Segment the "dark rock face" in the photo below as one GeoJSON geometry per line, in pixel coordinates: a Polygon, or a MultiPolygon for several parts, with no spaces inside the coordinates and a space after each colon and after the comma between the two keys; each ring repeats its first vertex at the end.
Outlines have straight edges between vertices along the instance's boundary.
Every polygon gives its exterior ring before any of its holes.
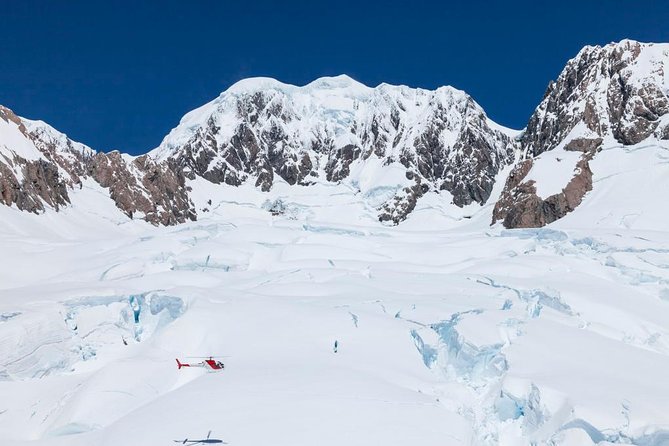
{"type": "Polygon", "coordinates": [[[360,148],[351,144],[349,144],[332,152],[327,164],[325,168],[327,180],[335,182],[345,179],[350,174],[350,166],[352,162],[360,158],[362,152],[360,148]]]}
{"type": "Polygon", "coordinates": [[[423,195],[425,191],[421,186],[420,182],[417,181],[415,185],[403,189],[402,194],[399,194],[394,197],[391,202],[385,203],[380,210],[379,221],[384,222],[392,222],[393,224],[397,224],[406,219],[411,212],[415,209],[418,199],[423,195]]]}
{"type": "MultiPolygon", "coordinates": [[[[282,149],[284,135],[281,128],[275,125],[268,130],[263,130],[258,137],[249,124],[243,123],[238,126],[229,141],[222,145],[218,143],[215,136],[219,130],[211,119],[205,127],[181,149],[179,154],[173,158],[178,166],[182,167],[191,180],[197,175],[217,184],[223,183],[237,186],[252,176],[256,177],[256,185],[267,192],[273,183],[275,173],[291,185],[301,183],[311,171],[312,163],[308,153],[286,153],[282,149]]],[[[257,122],[258,118],[255,114],[251,116],[253,122],[257,122]]]]}
{"type": "Polygon", "coordinates": [[[44,210],[45,203],[57,210],[62,206],[69,204],[69,198],[66,185],[59,175],[58,169],[55,165],[42,160],[34,161],[28,161],[16,156],[13,162],[21,166],[23,180],[19,181],[13,171],[0,162],[0,202],[8,206],[16,205],[18,209],[30,212],[37,213],[44,210]]]}
{"type": "Polygon", "coordinates": [[[669,140],[669,122],[664,125],[665,126],[658,127],[658,128],[655,133],[655,135],[658,139],[665,140],[669,140]]]}
{"type": "MultiPolygon", "coordinates": [[[[462,206],[467,205],[473,202],[484,203],[490,198],[496,175],[503,166],[511,162],[512,158],[512,151],[501,155],[490,146],[490,141],[481,137],[481,133],[468,128],[460,137],[455,145],[455,155],[448,167],[446,177],[442,184],[442,188],[452,193],[455,205],[462,206]],[[472,181],[471,178],[477,178],[477,181],[472,181]]],[[[512,147],[511,142],[508,147],[512,147]]]]}
{"type": "Polygon", "coordinates": [[[603,47],[586,47],[570,61],[555,82],[551,82],[541,103],[530,119],[526,130],[521,137],[521,148],[526,158],[514,169],[494,210],[493,222],[501,220],[506,228],[539,227],[561,218],[580,204],[585,193],[592,189],[592,175],[589,164],[607,138],[626,145],[638,143],[652,135],[662,138],[667,130],[661,127],[662,117],[669,113],[669,101],[663,88],[667,58],[657,46],[630,41],[623,41],[603,47]],[[522,181],[529,172],[533,158],[560,145],[568,151],[582,152],[573,177],[560,193],[544,199],[537,196],[533,182],[522,181]]]}
{"type": "Polygon", "coordinates": [[[401,155],[401,162],[408,168],[415,168],[423,179],[436,190],[446,190],[452,194],[454,205],[463,206],[476,202],[482,204],[488,200],[497,174],[502,167],[511,162],[513,157],[514,143],[511,138],[501,133],[492,131],[487,124],[487,118],[471,99],[467,98],[464,104],[458,104],[458,113],[465,117],[465,123],[451,148],[444,144],[442,138],[443,131],[448,128],[449,112],[439,108],[423,132],[414,140],[413,145],[404,149],[401,155]]]}
{"type": "Polygon", "coordinates": [[[60,177],[57,165],[41,160],[26,163],[23,169],[24,177],[23,188],[28,195],[39,197],[44,202],[57,210],[61,207],[70,203],[65,182],[60,177]]]}
{"type": "Polygon", "coordinates": [[[591,152],[595,152],[601,145],[603,141],[602,138],[576,138],[566,143],[564,149],[567,151],[574,151],[586,153],[591,152]]]}
{"type": "Polygon", "coordinates": [[[185,177],[173,162],[157,164],[145,155],[134,159],[131,163],[127,163],[118,151],[108,153],[98,153],[88,161],[88,172],[102,187],[109,188],[111,198],[122,211],[131,218],[138,212],[143,213],[143,219],[153,224],[171,225],[196,219],[196,214],[187,193],[185,185],[185,177]]]}
{"type": "MultiPolygon", "coordinates": [[[[57,210],[70,202],[65,179],[61,177],[56,164],[45,159],[27,159],[15,153],[0,154],[0,202],[8,206],[15,205],[21,210],[37,213],[44,210],[44,204],[48,205],[57,210]]],[[[0,105],[0,119],[15,126],[15,132],[19,133],[28,140],[30,136],[23,122],[10,110],[0,105]]]]}
{"type": "Polygon", "coordinates": [[[592,172],[588,164],[595,152],[588,152],[581,157],[576,166],[575,174],[560,193],[552,195],[544,199],[537,196],[534,181],[522,182],[532,167],[532,159],[526,160],[516,166],[508,178],[504,190],[493,211],[493,223],[502,219],[505,228],[532,228],[541,227],[563,217],[576,208],[581,202],[585,194],[592,189],[592,172]]]}
{"type": "Polygon", "coordinates": [[[10,206],[15,205],[21,210],[38,213],[36,212],[43,210],[43,206],[41,202],[29,194],[18,180],[12,171],[4,164],[0,163],[0,200],[4,204],[10,206]]]}
{"type": "Polygon", "coordinates": [[[66,174],[62,179],[68,187],[81,187],[81,180],[86,174],[86,164],[93,152],[81,145],[75,147],[75,143],[68,138],[46,127],[38,126],[33,126],[28,132],[27,136],[50,163],[63,169],[66,174]]]}

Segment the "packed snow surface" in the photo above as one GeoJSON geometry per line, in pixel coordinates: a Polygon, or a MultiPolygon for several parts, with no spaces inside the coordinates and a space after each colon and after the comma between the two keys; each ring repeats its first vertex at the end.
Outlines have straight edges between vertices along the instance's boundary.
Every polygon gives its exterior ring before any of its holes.
{"type": "MultiPolygon", "coordinates": [[[[277,183],[267,195],[247,184],[235,189],[198,180],[190,182],[200,221],[160,229],[122,215],[92,180],[72,192],[72,207],[35,216],[0,205],[0,443],[4,446],[167,445],[175,440],[213,438],[231,445],[563,445],[630,444],[657,446],[669,443],[669,250],[668,211],[651,191],[669,189],[669,151],[665,141],[627,147],[607,146],[592,163],[595,186],[575,212],[545,229],[517,230],[489,227],[492,205],[455,208],[444,195],[426,194],[406,222],[391,228],[376,221],[372,185],[398,183],[392,172],[367,184],[361,180],[379,172],[360,173],[359,189],[345,183],[302,187],[277,183]],[[175,358],[224,355],[225,370],[216,374],[197,369],[177,370],[175,358]]],[[[505,182],[500,178],[494,196],[505,182]]]]}

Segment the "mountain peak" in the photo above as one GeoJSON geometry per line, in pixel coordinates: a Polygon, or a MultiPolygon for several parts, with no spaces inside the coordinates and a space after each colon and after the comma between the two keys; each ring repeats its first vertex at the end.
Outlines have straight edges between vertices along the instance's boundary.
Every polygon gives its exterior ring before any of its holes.
{"type": "Polygon", "coordinates": [[[224,97],[231,94],[236,95],[251,94],[264,91],[280,91],[286,94],[302,93],[311,94],[318,91],[327,91],[348,96],[353,95],[369,95],[374,89],[357,81],[345,74],[335,76],[327,76],[318,78],[308,84],[301,86],[285,83],[273,78],[267,77],[254,77],[243,79],[235,83],[222,93],[220,97],[224,97]]]}
{"type": "Polygon", "coordinates": [[[228,89],[221,93],[221,96],[228,94],[243,94],[266,90],[280,90],[282,91],[293,90],[299,87],[281,82],[276,79],[268,77],[250,77],[238,81],[231,85],[228,89]]]}
{"type": "Polygon", "coordinates": [[[593,172],[589,163],[595,158],[611,156],[599,153],[607,146],[634,145],[648,139],[665,140],[669,137],[669,45],[644,43],[628,39],[602,46],[589,46],[582,49],[577,56],[569,61],[555,82],[551,82],[542,101],[533,114],[521,138],[521,147],[525,157],[512,172],[494,211],[494,220],[503,220],[506,227],[531,227],[542,226],[562,217],[574,210],[593,187],[593,172]],[[542,187],[550,181],[545,172],[562,172],[562,178],[552,182],[553,187],[542,187]]]}
{"type": "Polygon", "coordinates": [[[368,93],[373,89],[367,86],[345,74],[341,74],[336,76],[329,76],[321,77],[304,86],[305,89],[312,90],[349,90],[368,93]]]}
{"type": "Polygon", "coordinates": [[[463,91],[450,87],[428,90],[383,84],[372,89],[346,75],[319,78],[300,87],[265,78],[252,78],[238,82],[212,102],[187,114],[150,156],[159,161],[171,160],[182,167],[189,178],[202,177],[211,182],[237,186],[252,179],[261,190],[268,191],[276,181],[305,185],[318,181],[360,183],[354,172],[363,172],[368,162],[381,162],[383,166],[395,165],[404,170],[402,179],[380,207],[382,218],[397,222],[405,218],[415,205],[417,197],[430,190],[451,192],[455,205],[464,206],[473,202],[484,203],[490,195],[495,176],[500,168],[513,159],[513,138],[508,131],[489,120],[480,106],[463,91]]]}

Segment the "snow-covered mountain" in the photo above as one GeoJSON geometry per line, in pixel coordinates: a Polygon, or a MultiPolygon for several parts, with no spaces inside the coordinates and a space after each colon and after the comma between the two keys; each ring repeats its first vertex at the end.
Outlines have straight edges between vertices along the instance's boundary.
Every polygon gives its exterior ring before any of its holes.
{"type": "MultiPolygon", "coordinates": [[[[116,153],[95,155],[90,149],[65,163],[60,154],[71,158],[76,144],[51,129],[47,132],[33,131],[22,136],[40,148],[49,166],[58,166],[66,183],[76,184],[70,172],[80,176],[90,174],[104,187],[111,187],[111,196],[130,217],[138,213],[152,223],[175,224],[194,217],[181,176],[193,179],[200,177],[216,184],[240,185],[248,180],[265,192],[279,179],[291,185],[309,185],[318,180],[333,182],[347,180],[354,186],[365,180],[350,172],[369,174],[371,170],[393,171],[395,180],[383,185],[383,200],[377,204],[380,219],[399,223],[412,211],[418,198],[428,191],[447,191],[454,204],[486,203],[500,168],[513,161],[515,132],[500,126],[489,120],[479,105],[463,92],[446,86],[433,91],[384,84],[371,89],[346,76],[319,79],[304,87],[296,87],[265,78],[249,79],[237,83],[212,102],[187,114],[157,149],[138,159],[116,153]],[[151,181],[157,174],[161,180],[151,181]],[[158,208],[150,203],[159,201],[158,208]]],[[[59,191],[63,203],[67,202],[67,190],[59,191]]]]}
{"type": "MultiPolygon", "coordinates": [[[[603,46],[586,46],[574,59],[570,60],[556,81],[550,83],[543,100],[532,116],[521,138],[521,147],[524,157],[508,178],[503,194],[494,211],[493,221],[503,220],[505,227],[539,227],[557,220],[575,209],[593,187],[591,164],[593,158],[611,156],[600,151],[616,147],[622,148],[645,142],[651,145],[660,140],[669,140],[669,44],[646,44],[628,40],[603,46]]],[[[638,188],[637,184],[629,184],[629,188],[638,188]]],[[[638,193],[648,193],[639,189],[638,193]]]]}
{"type": "Polygon", "coordinates": [[[64,144],[59,138],[52,139],[52,129],[44,124],[40,131],[38,123],[23,121],[6,108],[0,106],[0,199],[4,205],[15,205],[21,210],[33,212],[42,211],[47,204],[56,210],[69,202],[67,184],[71,187],[79,183],[81,160],[85,155],[92,153],[87,147],[64,144]],[[44,136],[44,144],[36,145],[30,135],[29,127],[44,136]],[[53,140],[55,144],[46,143],[46,139],[53,140]],[[56,143],[61,146],[56,149],[56,143]]]}
{"type": "Polygon", "coordinates": [[[482,204],[489,198],[496,176],[502,167],[513,160],[513,132],[490,121],[479,105],[464,92],[448,87],[433,91],[383,84],[375,88],[369,88],[346,76],[319,79],[301,88],[265,78],[246,79],[232,86],[213,101],[186,115],[179,124],[150,155],[159,160],[173,160],[192,178],[200,176],[212,182],[238,185],[249,180],[264,191],[269,190],[278,178],[290,184],[308,185],[319,178],[332,182],[347,180],[357,184],[363,179],[355,177],[356,166],[377,162],[384,166],[399,165],[404,172],[405,179],[393,186],[405,185],[387,198],[381,209],[381,220],[401,221],[412,211],[418,198],[427,191],[448,191],[456,205],[461,206],[476,202],[482,204]]]}
{"type": "Polygon", "coordinates": [[[265,193],[279,183],[302,188],[320,184],[347,184],[353,196],[361,194],[380,220],[396,224],[407,219],[423,196],[437,194],[444,203],[460,208],[494,203],[492,222],[501,221],[505,227],[539,227],[559,219],[575,209],[593,187],[591,160],[603,149],[669,139],[668,48],[667,44],[645,44],[627,40],[602,47],[586,47],[569,62],[556,81],[551,83],[524,131],[514,131],[495,124],[468,94],[447,86],[433,91],[383,84],[371,89],[346,76],[321,78],[301,88],[266,78],[252,78],[238,82],[209,103],[185,115],[177,127],[168,134],[158,148],[136,158],[118,153],[99,153],[66,137],[46,124],[19,118],[6,108],[0,109],[0,198],[4,204],[39,213],[47,207],[57,210],[69,204],[69,191],[89,178],[104,189],[119,209],[130,218],[141,218],[153,224],[171,225],[198,218],[208,207],[195,205],[192,198],[212,189],[201,183],[235,186],[250,183],[265,193]],[[504,183],[501,192],[490,198],[497,181],[504,183]],[[514,165],[511,174],[503,168],[514,165]]]}
{"type": "Polygon", "coordinates": [[[82,144],[73,141],[44,122],[27,120],[16,116],[11,110],[0,106],[0,202],[9,206],[16,206],[19,210],[31,212],[43,212],[47,206],[57,211],[70,203],[69,190],[82,187],[82,181],[90,178],[102,188],[106,189],[109,197],[129,218],[140,217],[151,223],[169,225],[196,218],[189,199],[183,174],[169,162],[157,163],[147,156],[134,157],[116,152],[107,153],[97,152],[82,144]]]}

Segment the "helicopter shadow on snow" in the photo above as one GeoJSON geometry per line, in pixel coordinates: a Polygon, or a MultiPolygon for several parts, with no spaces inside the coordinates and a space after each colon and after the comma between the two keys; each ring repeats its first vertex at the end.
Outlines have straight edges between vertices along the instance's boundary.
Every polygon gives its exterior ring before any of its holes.
{"type": "Polygon", "coordinates": [[[221,439],[211,438],[212,431],[210,430],[207,435],[205,439],[191,439],[187,438],[183,440],[172,440],[176,443],[187,445],[195,445],[200,444],[204,445],[211,444],[229,444],[221,439]]]}

